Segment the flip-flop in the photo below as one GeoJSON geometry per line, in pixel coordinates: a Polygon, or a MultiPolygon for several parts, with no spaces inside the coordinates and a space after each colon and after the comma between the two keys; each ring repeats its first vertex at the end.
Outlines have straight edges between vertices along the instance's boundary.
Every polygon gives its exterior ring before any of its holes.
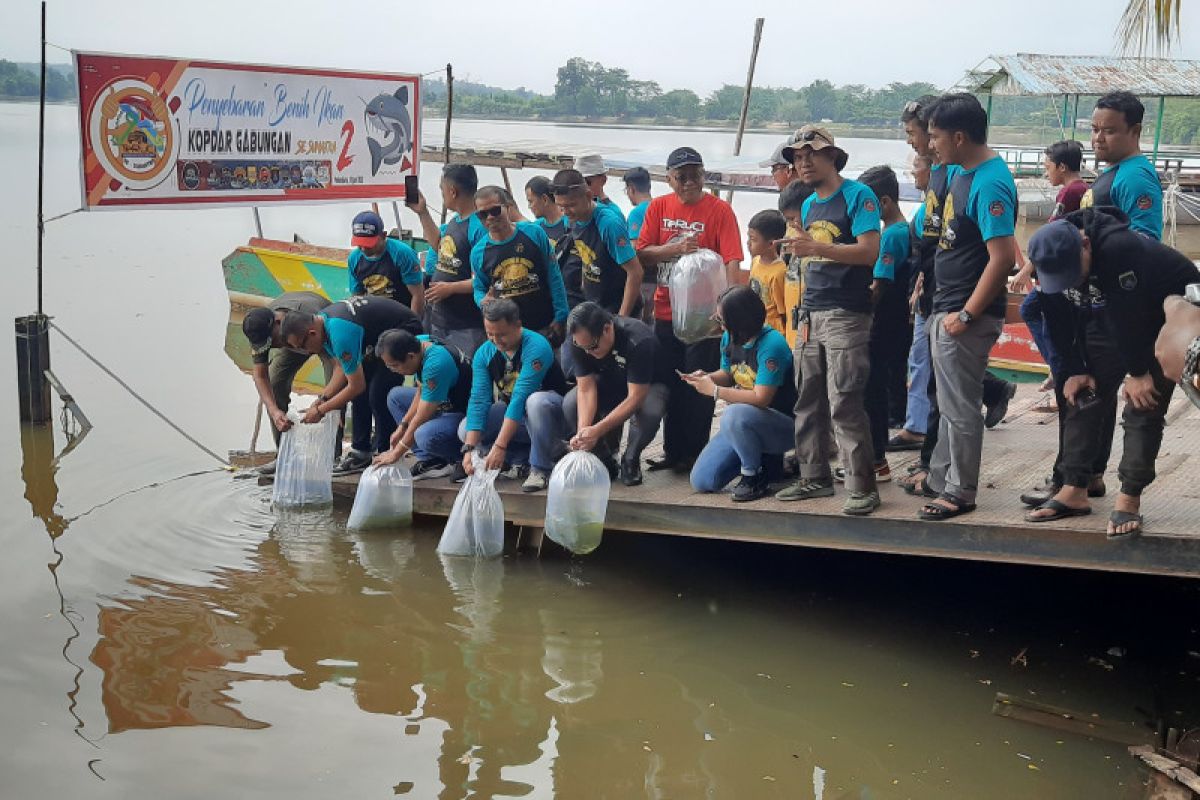
{"type": "Polygon", "coordinates": [[[930,498],[935,498],[940,497],[938,493],[931,489],[928,485],[927,477],[912,483],[901,483],[903,489],[908,495],[930,498]]]}
{"type": "Polygon", "coordinates": [[[911,440],[897,434],[889,439],[885,449],[889,452],[913,451],[922,449],[924,442],[924,437],[920,440],[911,440]]]}
{"type": "Polygon", "coordinates": [[[1116,527],[1130,523],[1136,523],[1136,527],[1132,530],[1120,533],[1112,532],[1107,533],[1108,540],[1118,540],[1130,538],[1139,535],[1142,531],[1143,518],[1140,513],[1117,510],[1115,510],[1110,514],[1109,521],[1110,525],[1116,527]]]}
{"type": "Polygon", "coordinates": [[[955,505],[954,509],[935,504],[927,504],[918,511],[918,517],[923,520],[930,521],[942,521],[975,511],[977,507],[975,503],[968,503],[952,495],[943,493],[939,498],[955,505]]]}
{"type": "Polygon", "coordinates": [[[1074,508],[1052,498],[1026,513],[1025,520],[1032,523],[1042,523],[1072,517],[1085,516],[1092,513],[1092,508],[1074,508]],[[1045,516],[1034,516],[1040,510],[1049,510],[1055,513],[1045,516]]]}

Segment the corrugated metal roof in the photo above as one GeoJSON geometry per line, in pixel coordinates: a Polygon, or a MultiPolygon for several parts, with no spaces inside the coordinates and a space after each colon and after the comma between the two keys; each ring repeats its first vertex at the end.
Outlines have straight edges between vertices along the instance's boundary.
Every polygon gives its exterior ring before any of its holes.
{"type": "Polygon", "coordinates": [[[1042,96],[1071,94],[1096,95],[1119,89],[1146,96],[1200,96],[1200,61],[1163,59],[1090,56],[1056,56],[1036,54],[991,55],[975,68],[969,71],[955,88],[962,91],[1000,95],[1042,96]]]}

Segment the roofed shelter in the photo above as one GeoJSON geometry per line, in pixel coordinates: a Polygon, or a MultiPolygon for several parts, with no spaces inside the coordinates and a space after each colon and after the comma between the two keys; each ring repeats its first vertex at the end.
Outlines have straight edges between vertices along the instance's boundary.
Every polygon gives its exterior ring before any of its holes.
{"type": "Polygon", "coordinates": [[[1074,129],[1080,95],[1097,96],[1116,90],[1127,90],[1144,99],[1158,97],[1158,108],[1152,161],[1158,157],[1166,97],[1200,97],[1200,61],[1146,58],[1091,56],[1059,56],[1036,54],[991,55],[965,75],[954,88],[959,91],[987,95],[987,110],[990,119],[992,96],[1063,96],[1062,120],[1064,128],[1074,129]],[[1069,102],[1074,97],[1074,116],[1069,116],[1069,102]]]}

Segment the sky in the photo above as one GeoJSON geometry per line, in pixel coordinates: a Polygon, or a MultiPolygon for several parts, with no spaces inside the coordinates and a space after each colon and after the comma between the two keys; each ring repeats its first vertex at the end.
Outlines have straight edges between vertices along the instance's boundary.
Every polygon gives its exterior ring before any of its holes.
{"type": "MultiPolygon", "coordinates": [[[[557,68],[573,55],[628,70],[633,79],[658,81],[664,90],[688,88],[703,96],[724,84],[744,84],[755,17],[766,19],[754,85],[801,87],[817,79],[878,87],[893,82],[928,81],[946,89],[990,53],[1115,55],[1114,33],[1126,0],[1007,0],[1003,3],[933,0],[846,0],[825,5],[806,0],[775,2],[740,0],[553,2],[533,0],[414,2],[410,0],[341,0],[321,3],[310,0],[209,0],[205,3],[120,0],[51,0],[48,6],[49,41],[63,48],[287,65],[425,73],[453,63],[456,77],[508,88],[552,92],[557,68]]],[[[16,61],[38,60],[39,10],[38,0],[3,0],[5,11],[0,33],[0,58],[16,61]]],[[[1182,37],[1171,57],[1200,59],[1200,13],[1191,1],[1182,3],[1182,37]]],[[[48,61],[69,61],[68,54],[50,47],[48,61]]]]}

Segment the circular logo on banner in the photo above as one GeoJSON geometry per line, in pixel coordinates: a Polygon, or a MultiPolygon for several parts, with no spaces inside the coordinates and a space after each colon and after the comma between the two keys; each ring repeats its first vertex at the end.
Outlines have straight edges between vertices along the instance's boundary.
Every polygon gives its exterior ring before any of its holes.
{"type": "Polygon", "coordinates": [[[146,82],[130,79],[119,79],[104,87],[96,97],[89,114],[89,129],[94,153],[107,172],[130,189],[139,190],[149,189],[161,182],[173,170],[179,147],[179,137],[164,100],[146,82]]]}

